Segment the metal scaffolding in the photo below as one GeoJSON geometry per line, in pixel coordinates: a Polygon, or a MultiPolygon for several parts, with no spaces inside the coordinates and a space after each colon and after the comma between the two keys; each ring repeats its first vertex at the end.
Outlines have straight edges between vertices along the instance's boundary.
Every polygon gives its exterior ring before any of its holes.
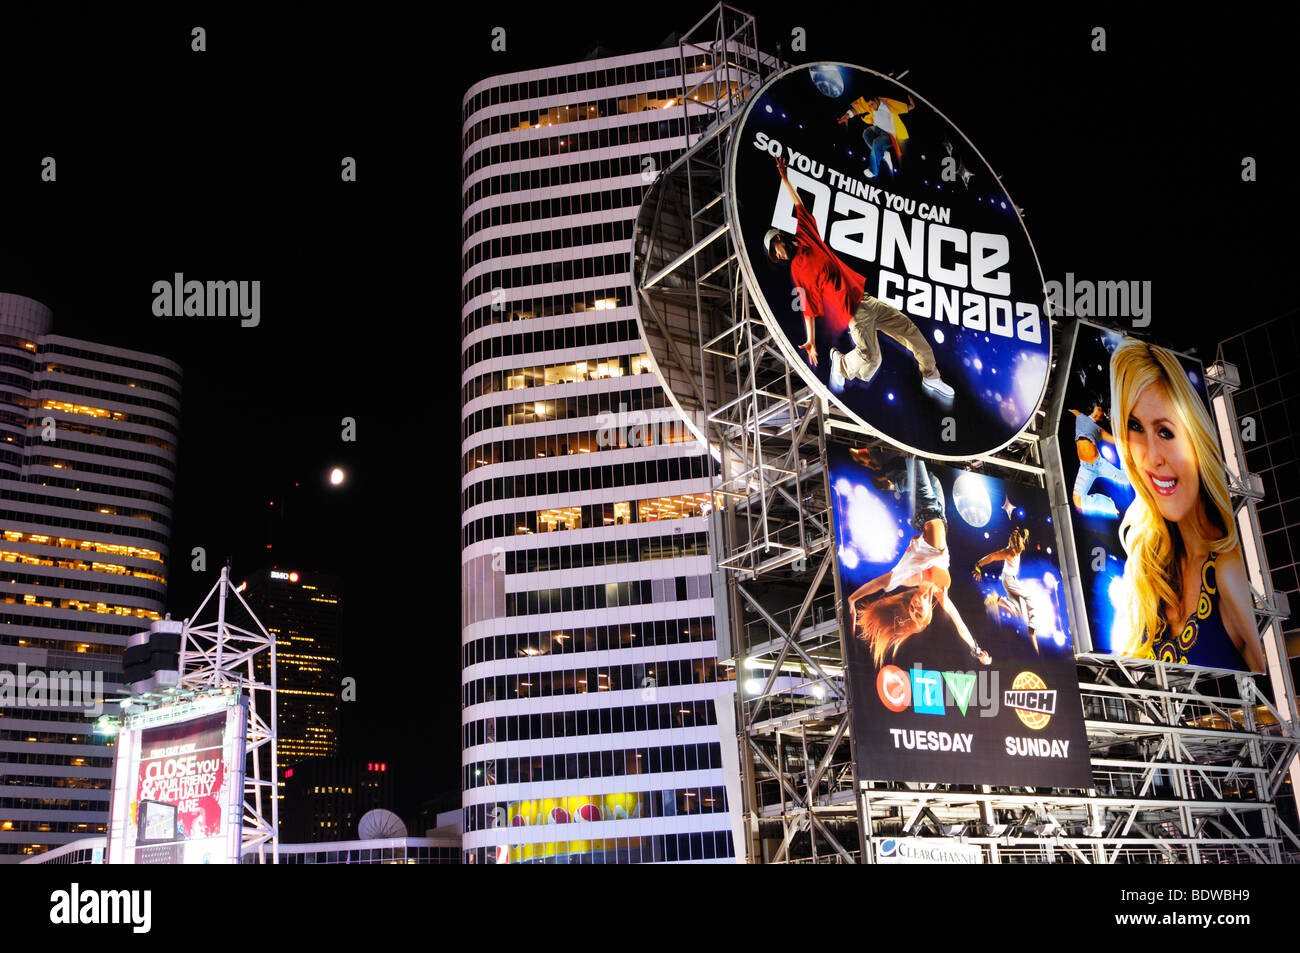
{"type": "Polygon", "coordinates": [[[248,698],[244,780],[244,802],[241,852],[246,855],[255,849],[258,863],[270,862],[278,864],[278,814],[276,708],[276,645],[274,636],[267,631],[230,581],[228,567],[223,566],[218,580],[182,629],[179,688],[193,691],[238,690],[248,698]],[[231,623],[226,606],[232,596],[251,618],[255,631],[231,623]],[[202,624],[196,623],[215,596],[216,619],[202,624]],[[269,750],[269,764],[264,764],[263,754],[269,750]]]}
{"type": "MultiPolygon", "coordinates": [[[[721,5],[682,41],[683,58],[711,50],[713,73],[733,68],[736,93],[715,110],[714,124],[650,187],[638,218],[633,265],[641,330],[656,373],[687,424],[711,449],[716,465],[711,535],[720,658],[733,664],[740,683],[736,698],[746,840],[736,851],[752,863],[872,862],[875,839],[926,833],[979,845],[986,861],[1111,863],[1276,861],[1300,843],[1279,819],[1274,800],[1298,748],[1291,709],[1270,704],[1250,676],[1182,669],[1157,663],[1082,653],[1077,660],[1093,765],[1093,789],[1069,790],[885,782],[859,777],[850,742],[850,696],[845,674],[841,588],[826,455],[831,440],[879,445],[876,437],[823,402],[791,370],[749,297],[727,218],[728,157],[742,104],[779,65],[770,57],[737,58],[726,53],[735,37],[756,48],[752,23],[726,20],[737,12],[721,5]]],[[[1024,434],[997,455],[970,461],[993,475],[1043,488],[1048,482],[1041,444],[1055,424],[1042,409],[1024,434]]],[[[1266,585],[1256,605],[1265,616],[1279,611],[1266,585]]]]}

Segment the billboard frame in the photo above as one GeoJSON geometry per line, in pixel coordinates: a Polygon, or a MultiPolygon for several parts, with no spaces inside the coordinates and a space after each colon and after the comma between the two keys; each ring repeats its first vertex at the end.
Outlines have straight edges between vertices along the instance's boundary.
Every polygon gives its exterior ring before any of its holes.
{"type": "MultiPolygon", "coordinates": [[[[980,847],[988,861],[1035,862],[1269,861],[1300,848],[1300,837],[1279,820],[1274,802],[1298,743],[1256,720],[1271,709],[1237,679],[1235,695],[1210,692],[1203,672],[1171,670],[1159,663],[1084,654],[1076,657],[1089,741],[1098,747],[1133,748],[1132,758],[1093,755],[1094,777],[1105,789],[1039,793],[1004,788],[861,782],[849,743],[849,696],[843,669],[842,605],[825,467],[826,441],[874,436],[856,422],[838,416],[790,365],[753,306],[721,206],[726,203],[725,178],[738,112],[725,115],[655,181],[638,216],[633,278],[643,338],[677,407],[700,415],[700,430],[719,464],[710,526],[716,599],[728,609],[730,639],[719,633],[719,655],[736,667],[736,737],[742,769],[744,842],[735,848],[749,863],[872,863],[877,838],[924,833],[959,837],[980,847]],[[1257,837],[1247,834],[1246,817],[1259,817],[1257,837]],[[1255,792],[1245,799],[1230,799],[1229,789],[1255,792]],[[1164,784],[1171,797],[1148,796],[1164,784]]],[[[1023,443],[978,460],[1007,472],[1047,480],[1039,435],[1025,431],[1023,443]]],[[[1059,323],[1055,307],[1046,319],[1059,323]]]]}
{"type": "MultiPolygon", "coordinates": [[[[760,285],[750,263],[748,250],[740,238],[740,216],[732,175],[743,142],[740,133],[750,113],[765,90],[787,76],[815,65],[837,66],[870,73],[898,86],[944,121],[958,135],[991,173],[993,166],[959,127],[931,102],[895,77],[859,65],[833,60],[818,60],[814,62],[789,66],[768,77],[732,121],[723,172],[728,237],[748,288],[759,289],[760,285]]],[[[834,406],[845,417],[869,435],[902,452],[946,463],[992,459],[1018,442],[1022,442],[1035,421],[1035,413],[1030,413],[1022,426],[1002,444],[977,453],[957,456],[920,451],[896,438],[883,434],[854,412],[813,373],[784,334],[763,295],[754,294],[754,305],[788,365],[793,367],[803,381],[822,401],[824,406],[834,406]]],[[[1049,358],[1052,351],[1053,334],[1052,306],[1047,295],[1041,261],[1024,221],[1021,208],[1011,197],[998,177],[998,186],[1014,207],[1017,221],[1031,252],[1043,297],[1039,302],[1049,358]]],[[[1040,407],[1049,390],[1052,378],[1050,362],[1035,406],[1040,407]]]]}

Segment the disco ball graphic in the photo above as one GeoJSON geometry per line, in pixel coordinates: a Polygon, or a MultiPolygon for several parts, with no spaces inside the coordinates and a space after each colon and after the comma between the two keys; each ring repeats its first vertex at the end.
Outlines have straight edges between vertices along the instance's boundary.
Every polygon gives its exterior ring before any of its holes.
{"type": "Polygon", "coordinates": [[[978,528],[985,526],[990,520],[992,513],[992,504],[985,481],[974,474],[966,473],[956,479],[953,486],[953,503],[958,513],[971,527],[978,528]]]}
{"type": "Polygon", "coordinates": [[[824,95],[832,99],[840,97],[843,93],[845,88],[845,77],[840,67],[832,64],[820,64],[809,69],[810,77],[818,90],[824,95]]]}

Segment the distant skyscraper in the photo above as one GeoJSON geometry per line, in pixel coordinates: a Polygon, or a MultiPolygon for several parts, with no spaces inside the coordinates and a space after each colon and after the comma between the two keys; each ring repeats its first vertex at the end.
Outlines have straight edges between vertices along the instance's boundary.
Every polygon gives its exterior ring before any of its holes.
{"type": "Polygon", "coordinates": [[[42,303],[18,295],[0,294],[0,864],[106,830],[113,750],[90,730],[88,705],[36,691],[55,672],[73,673],[86,686],[100,676],[103,691],[90,693],[87,701],[121,689],[120,657],[126,637],[162,617],[179,422],[181,368],[163,357],[51,334],[52,314],[42,303]]]}
{"type": "MultiPolygon", "coordinates": [[[[382,760],[359,760],[349,757],[307,760],[286,772],[284,805],[281,812],[281,839],[290,844],[355,839],[359,837],[358,822],[365,813],[378,807],[401,815],[399,775],[395,764],[382,760]]],[[[413,836],[424,836],[423,829],[407,832],[413,836]]]]}
{"type": "MultiPolygon", "coordinates": [[[[277,729],[280,790],[284,791],[284,769],[310,759],[334,757],[338,752],[342,670],[341,656],[343,631],[341,581],[326,574],[287,568],[271,568],[250,575],[244,597],[267,631],[276,638],[277,692],[277,729]]],[[[269,656],[263,654],[257,663],[262,667],[269,665],[269,656]]],[[[281,817],[288,807],[281,805],[281,817]]]]}
{"type": "Polygon", "coordinates": [[[680,50],[674,47],[495,77],[472,85],[463,101],[462,460],[462,644],[464,845],[469,862],[571,862],[730,861],[733,853],[714,699],[735,674],[717,661],[705,514],[710,502],[710,456],[678,424],[644,353],[633,306],[629,264],[635,216],[647,185],[701,132],[704,116],[684,116],[680,50]]]}

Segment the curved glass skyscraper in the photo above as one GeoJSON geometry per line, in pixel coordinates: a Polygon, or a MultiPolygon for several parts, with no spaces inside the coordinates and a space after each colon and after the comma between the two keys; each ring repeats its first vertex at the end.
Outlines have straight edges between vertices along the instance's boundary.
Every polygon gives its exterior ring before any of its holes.
{"type": "Polygon", "coordinates": [[[730,711],[732,671],[717,661],[705,514],[710,501],[709,456],[677,420],[645,360],[633,308],[630,268],[634,220],[645,188],[701,130],[707,118],[682,109],[682,57],[676,47],[495,77],[470,87],[463,106],[462,457],[462,644],[464,844],[467,862],[571,862],[732,861],[733,847],[714,698],[730,711]]]}
{"type": "Polygon", "coordinates": [[[104,738],[92,735],[89,718],[103,710],[98,703],[121,688],[120,657],[127,638],[163,616],[179,418],[180,366],[162,357],[51,334],[52,314],[42,303],[18,295],[0,294],[0,864],[106,830],[113,752],[104,738]]]}

